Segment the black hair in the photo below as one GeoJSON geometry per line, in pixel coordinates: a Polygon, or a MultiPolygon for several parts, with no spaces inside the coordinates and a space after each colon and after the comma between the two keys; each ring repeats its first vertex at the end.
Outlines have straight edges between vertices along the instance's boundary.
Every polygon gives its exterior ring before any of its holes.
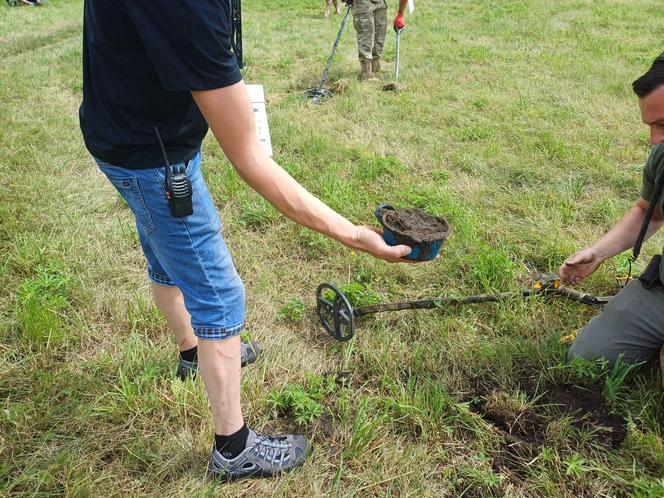
{"type": "Polygon", "coordinates": [[[664,52],[658,56],[646,73],[641,76],[632,83],[633,90],[638,97],[642,98],[648,95],[662,85],[664,85],[664,52]]]}

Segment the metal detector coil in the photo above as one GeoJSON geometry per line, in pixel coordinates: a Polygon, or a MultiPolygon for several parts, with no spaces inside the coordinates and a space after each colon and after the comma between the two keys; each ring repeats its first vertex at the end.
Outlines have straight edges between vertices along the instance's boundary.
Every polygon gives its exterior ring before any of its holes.
{"type": "Polygon", "coordinates": [[[354,335],[354,311],[347,298],[342,292],[332,285],[327,283],[323,283],[318,286],[316,293],[317,307],[317,313],[322,324],[326,331],[338,340],[343,342],[351,339],[354,335]]]}

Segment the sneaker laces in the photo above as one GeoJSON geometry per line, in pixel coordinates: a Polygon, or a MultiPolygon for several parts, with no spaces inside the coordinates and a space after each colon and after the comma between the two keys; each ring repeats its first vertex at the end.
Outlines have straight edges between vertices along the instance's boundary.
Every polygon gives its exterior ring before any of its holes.
{"type": "Polygon", "coordinates": [[[287,442],[287,436],[269,436],[258,433],[252,451],[260,457],[275,465],[275,463],[281,464],[290,459],[290,452],[288,451],[291,447],[291,444],[287,442]]]}

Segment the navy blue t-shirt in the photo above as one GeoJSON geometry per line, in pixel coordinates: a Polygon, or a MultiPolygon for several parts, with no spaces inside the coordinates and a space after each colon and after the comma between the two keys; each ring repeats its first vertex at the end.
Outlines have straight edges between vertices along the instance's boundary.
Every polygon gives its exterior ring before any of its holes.
{"type": "Polygon", "coordinates": [[[242,80],[235,55],[231,52],[229,1],[225,0],[85,0],[83,38],[83,100],[80,110],[80,124],[87,148],[93,156],[113,165],[134,169],[156,167],[164,163],[153,126],[158,128],[171,162],[187,161],[196,154],[208,129],[207,124],[190,94],[191,90],[206,90],[232,85],[242,80]]]}

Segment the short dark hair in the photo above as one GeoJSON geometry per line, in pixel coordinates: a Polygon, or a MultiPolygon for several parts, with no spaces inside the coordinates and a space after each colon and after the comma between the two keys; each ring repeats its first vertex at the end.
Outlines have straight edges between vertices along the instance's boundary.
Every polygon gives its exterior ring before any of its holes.
{"type": "Polygon", "coordinates": [[[647,72],[633,82],[632,85],[633,90],[638,97],[642,98],[648,95],[658,88],[659,86],[664,85],[664,52],[655,59],[655,60],[647,72]]]}

